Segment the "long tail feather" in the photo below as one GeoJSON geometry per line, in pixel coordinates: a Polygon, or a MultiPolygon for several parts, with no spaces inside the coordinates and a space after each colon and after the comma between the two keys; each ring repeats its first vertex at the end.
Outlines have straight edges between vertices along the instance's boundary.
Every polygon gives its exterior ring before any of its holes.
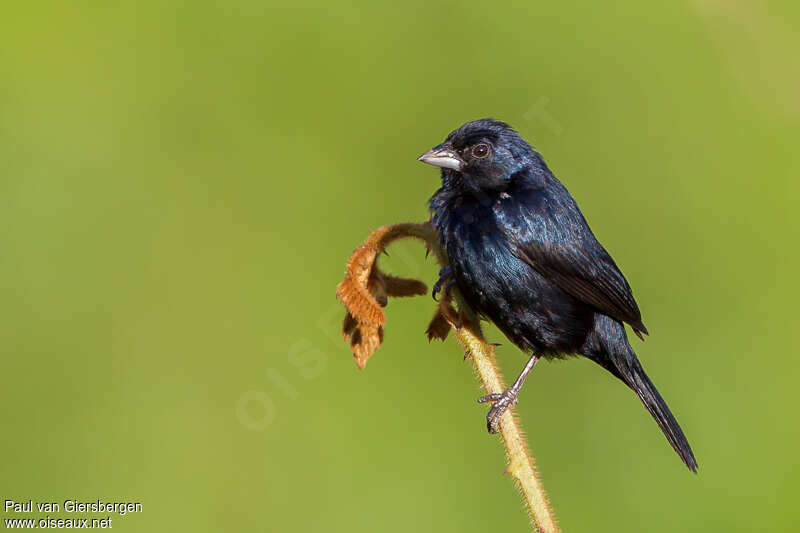
{"type": "Polygon", "coordinates": [[[625,383],[637,394],[660,428],[673,448],[691,471],[696,473],[698,465],[690,446],[680,426],[656,388],[645,372],[627,338],[623,324],[612,318],[598,313],[595,317],[595,330],[587,339],[581,353],[605,368],[625,383]]]}
{"type": "Polygon", "coordinates": [[[636,393],[659,426],[673,448],[691,471],[696,473],[698,465],[691,448],[680,426],[656,388],[645,372],[635,355],[631,353],[622,364],[616,365],[625,383],[636,393]]]}

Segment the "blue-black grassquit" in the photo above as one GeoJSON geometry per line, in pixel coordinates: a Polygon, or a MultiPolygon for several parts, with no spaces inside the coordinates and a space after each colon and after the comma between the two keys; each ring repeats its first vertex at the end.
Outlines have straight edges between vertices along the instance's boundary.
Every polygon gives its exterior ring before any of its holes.
{"type": "Polygon", "coordinates": [[[500,417],[509,406],[515,405],[522,383],[539,358],[561,358],[574,353],[595,361],[631,388],[639,397],[683,461],[694,472],[698,464],[679,425],[643,369],[627,339],[624,322],[641,338],[647,331],[631,289],[612,258],[595,237],[572,196],[548,168],[541,156],[508,125],[488,118],[470,122],[449,134],[446,141],[422,155],[419,160],[441,168],[442,186],[431,199],[432,220],[450,260],[450,266],[442,270],[433,295],[446,283],[454,283],[466,301],[478,314],[494,322],[511,341],[532,356],[515,382],[503,394],[491,394],[478,400],[494,402],[486,418],[489,431],[496,432],[500,417]]]}

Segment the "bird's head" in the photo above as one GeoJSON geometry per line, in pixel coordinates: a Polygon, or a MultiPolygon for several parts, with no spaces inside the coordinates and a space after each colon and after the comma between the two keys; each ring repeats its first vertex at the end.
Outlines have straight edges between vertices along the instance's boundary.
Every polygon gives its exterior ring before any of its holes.
{"type": "Polygon", "coordinates": [[[530,145],[522,139],[514,129],[506,123],[487,118],[469,122],[449,134],[444,142],[420,156],[417,160],[442,168],[442,176],[445,186],[459,187],[475,192],[505,189],[516,174],[538,159],[536,153],[530,145]]]}

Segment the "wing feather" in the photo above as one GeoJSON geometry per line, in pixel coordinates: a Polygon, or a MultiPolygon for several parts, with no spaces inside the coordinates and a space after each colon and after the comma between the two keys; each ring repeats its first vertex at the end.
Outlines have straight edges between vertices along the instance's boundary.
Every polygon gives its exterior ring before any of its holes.
{"type": "Polygon", "coordinates": [[[648,332],[642,321],[640,310],[634,299],[629,285],[609,254],[596,242],[596,249],[588,250],[560,243],[541,241],[529,241],[519,245],[519,254],[522,259],[543,276],[552,281],[567,293],[580,300],[595,307],[601,312],[631,325],[635,333],[640,337],[648,332]]]}

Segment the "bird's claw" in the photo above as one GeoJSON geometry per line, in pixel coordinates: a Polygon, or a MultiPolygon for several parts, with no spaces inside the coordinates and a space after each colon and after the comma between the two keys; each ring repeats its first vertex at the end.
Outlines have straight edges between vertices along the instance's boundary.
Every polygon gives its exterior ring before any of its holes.
{"type": "Polygon", "coordinates": [[[449,265],[440,269],[439,278],[434,284],[432,290],[432,296],[435,301],[438,301],[437,296],[440,292],[444,295],[447,295],[450,288],[456,281],[452,278],[452,269],[449,265]],[[444,289],[441,288],[444,283],[444,289]]]}
{"type": "Polygon", "coordinates": [[[516,405],[518,401],[518,392],[511,389],[508,389],[502,393],[493,393],[481,397],[476,400],[480,403],[494,402],[487,415],[487,430],[493,434],[497,433],[500,421],[503,415],[508,408],[516,405]]]}
{"type": "Polygon", "coordinates": [[[432,294],[434,300],[439,301],[437,298],[437,293],[441,291],[442,295],[446,297],[449,296],[449,291],[451,287],[455,284],[455,280],[453,279],[448,280],[443,289],[441,289],[441,283],[437,282],[434,286],[432,294]]]}

